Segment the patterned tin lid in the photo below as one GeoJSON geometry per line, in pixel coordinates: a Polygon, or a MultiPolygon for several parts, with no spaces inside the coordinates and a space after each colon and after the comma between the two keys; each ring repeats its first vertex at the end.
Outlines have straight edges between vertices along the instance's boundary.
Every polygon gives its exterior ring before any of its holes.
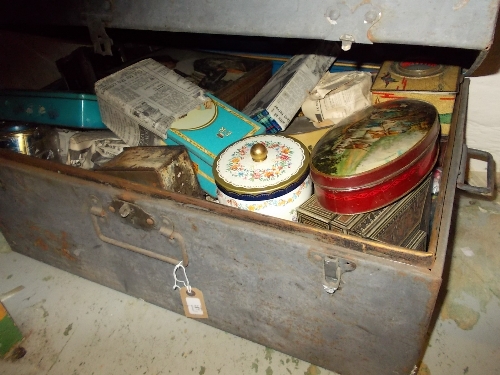
{"type": "Polygon", "coordinates": [[[249,137],[236,142],[226,148],[216,157],[213,167],[213,172],[216,184],[225,192],[241,195],[258,195],[264,193],[268,194],[288,188],[302,181],[304,176],[308,174],[310,157],[307,148],[300,142],[289,137],[268,134],[249,137]]]}
{"type": "Polygon", "coordinates": [[[437,112],[434,106],[424,101],[403,99],[378,104],[367,108],[356,115],[354,121],[349,117],[337,127],[324,135],[316,145],[311,155],[312,165],[311,172],[314,181],[326,186],[342,188],[357,188],[370,185],[382,180],[389,179],[412,163],[436,141],[439,131],[439,124],[437,112]]]}
{"type": "MultiPolygon", "coordinates": [[[[424,93],[442,95],[446,93],[456,93],[461,79],[461,68],[458,66],[413,62],[384,61],[372,85],[372,92],[385,92],[389,91],[394,92],[410,92],[422,94],[424,93]]],[[[401,97],[405,95],[395,95],[401,97]]]]}
{"type": "Polygon", "coordinates": [[[445,70],[445,66],[440,64],[429,63],[421,62],[393,62],[391,66],[391,70],[398,74],[402,76],[411,77],[427,77],[435,75],[440,74],[445,70]]]}

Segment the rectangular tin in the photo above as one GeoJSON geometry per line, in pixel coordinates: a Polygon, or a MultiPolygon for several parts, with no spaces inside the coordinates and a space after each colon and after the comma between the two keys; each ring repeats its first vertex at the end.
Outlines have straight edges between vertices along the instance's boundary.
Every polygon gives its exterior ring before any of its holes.
{"type": "Polygon", "coordinates": [[[201,198],[203,197],[203,193],[198,182],[196,174],[193,168],[193,164],[188,154],[187,149],[183,146],[144,146],[142,147],[131,147],[125,148],[123,152],[105,164],[101,167],[97,169],[98,172],[126,179],[131,181],[166,190],[201,198]]]}
{"type": "Polygon", "coordinates": [[[427,197],[430,193],[430,177],[427,177],[422,183],[407,195],[399,200],[385,207],[371,212],[353,215],[339,215],[325,209],[320,206],[315,195],[314,195],[297,209],[298,215],[298,222],[330,230],[336,232],[352,235],[404,247],[402,244],[409,235],[416,229],[421,227],[422,220],[424,220],[423,213],[426,206],[427,197]]]}
{"type": "Polygon", "coordinates": [[[403,242],[401,246],[406,248],[421,251],[426,251],[427,233],[419,229],[415,229],[403,242]]]}
{"type": "Polygon", "coordinates": [[[185,129],[175,128],[175,124],[167,131],[166,145],[182,145],[186,147],[192,160],[195,164],[200,184],[203,190],[213,197],[216,197],[216,187],[212,170],[212,166],[215,158],[222,150],[231,144],[241,139],[246,137],[265,133],[265,127],[213,96],[214,95],[207,94],[214,106],[213,111],[214,115],[207,123],[198,123],[196,117],[191,121],[188,117],[185,119],[188,123],[185,129]]]}
{"type": "Polygon", "coordinates": [[[83,129],[106,129],[106,125],[102,122],[96,95],[64,92],[50,92],[38,91],[2,90],[0,93],[0,118],[4,120],[8,120],[60,126],[83,129]]]}
{"type": "MultiPolygon", "coordinates": [[[[460,80],[461,72],[461,68],[457,66],[453,66],[439,65],[435,74],[431,74],[427,76],[419,71],[414,76],[410,76],[411,69],[404,70],[398,69],[399,64],[405,64],[393,61],[384,62],[377,75],[372,86],[372,103],[375,104],[391,100],[406,98],[424,100],[434,105],[438,111],[441,128],[441,134],[445,136],[449,134],[451,118],[460,80]]],[[[434,68],[436,64],[431,64],[430,67],[434,68]]]]}

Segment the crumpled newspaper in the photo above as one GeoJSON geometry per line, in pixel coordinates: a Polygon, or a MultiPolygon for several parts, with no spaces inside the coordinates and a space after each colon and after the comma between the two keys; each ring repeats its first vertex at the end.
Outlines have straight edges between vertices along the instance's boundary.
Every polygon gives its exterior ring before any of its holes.
{"type": "Polygon", "coordinates": [[[85,169],[91,169],[95,166],[100,166],[121,153],[127,145],[111,131],[102,130],[100,131],[92,131],[78,132],[71,136],[69,140],[67,159],[66,164],[85,169]]]}
{"type": "Polygon", "coordinates": [[[325,73],[302,105],[302,113],[313,122],[314,126],[319,128],[336,124],[346,117],[354,113],[371,105],[371,94],[370,90],[372,83],[371,73],[358,71],[353,72],[325,73]]]}

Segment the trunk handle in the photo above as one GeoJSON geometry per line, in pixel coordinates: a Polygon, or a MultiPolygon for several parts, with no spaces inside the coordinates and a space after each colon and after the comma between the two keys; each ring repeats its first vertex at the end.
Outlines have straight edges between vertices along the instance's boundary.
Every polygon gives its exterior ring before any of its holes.
{"type": "Polygon", "coordinates": [[[492,155],[488,152],[472,148],[468,148],[466,144],[463,144],[460,166],[457,179],[457,188],[464,191],[474,194],[477,194],[485,196],[493,196],[495,187],[495,163],[492,155]],[[487,163],[487,187],[479,187],[470,185],[464,182],[465,178],[465,171],[468,158],[473,158],[483,160],[487,163]]]}
{"type": "MultiPolygon", "coordinates": [[[[175,265],[179,264],[181,260],[175,259],[164,255],[158,254],[150,250],[144,249],[136,246],[107,236],[102,233],[98,221],[98,217],[105,217],[106,215],[105,211],[100,207],[93,206],[90,211],[93,225],[97,235],[102,241],[149,257],[175,265]]],[[[159,228],[159,233],[166,237],[171,241],[175,240],[182,251],[182,264],[187,267],[189,262],[187,251],[184,240],[181,234],[175,231],[166,223],[159,228]]]]}

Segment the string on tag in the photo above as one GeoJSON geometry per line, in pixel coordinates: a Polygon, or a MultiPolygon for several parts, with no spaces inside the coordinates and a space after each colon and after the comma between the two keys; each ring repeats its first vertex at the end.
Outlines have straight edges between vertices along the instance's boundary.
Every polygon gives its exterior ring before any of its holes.
{"type": "Polygon", "coordinates": [[[188,295],[189,294],[191,294],[191,288],[186,272],[185,267],[182,265],[183,261],[181,261],[174,267],[173,274],[175,283],[173,287],[174,290],[179,289],[182,287],[177,283],[181,283],[186,287],[188,295]],[[179,268],[181,268],[184,274],[185,281],[177,278],[176,273],[179,268]]]}

